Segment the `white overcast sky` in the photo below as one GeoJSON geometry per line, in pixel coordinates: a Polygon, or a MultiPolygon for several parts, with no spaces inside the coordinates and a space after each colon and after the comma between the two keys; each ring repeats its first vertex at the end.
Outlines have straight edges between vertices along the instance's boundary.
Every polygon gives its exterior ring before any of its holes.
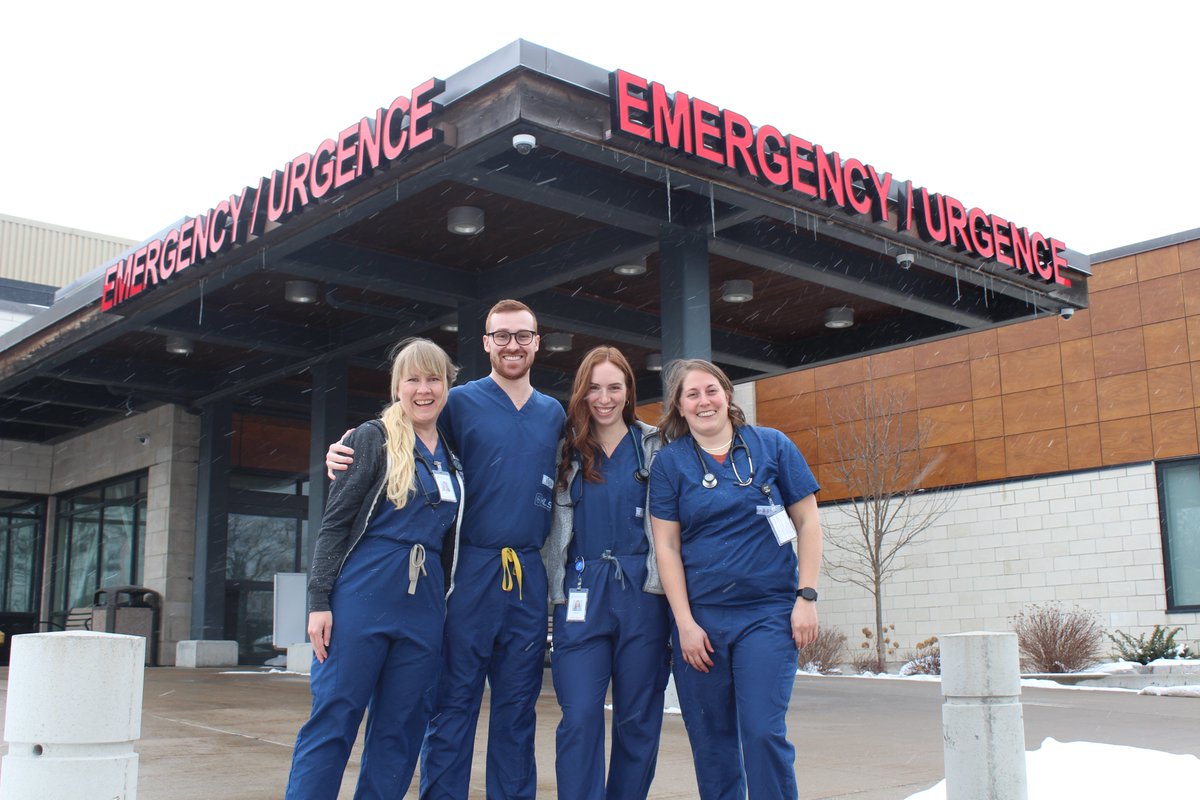
{"type": "Polygon", "coordinates": [[[1088,254],[1200,227],[1197,89],[1200,2],[1123,2],[806,2],[567,0],[272,2],[5,2],[1,11],[0,213],[138,240],[207,208],[432,76],[445,78],[520,37],[610,70],[622,68],[802,137],[1065,242],[1068,247],[1088,254]]]}

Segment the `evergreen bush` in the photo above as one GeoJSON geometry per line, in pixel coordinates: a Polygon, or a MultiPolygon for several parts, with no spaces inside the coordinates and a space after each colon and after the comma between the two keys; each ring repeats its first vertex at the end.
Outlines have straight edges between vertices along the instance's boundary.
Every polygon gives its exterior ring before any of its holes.
{"type": "Polygon", "coordinates": [[[1191,658],[1192,655],[1189,648],[1185,645],[1175,643],[1175,636],[1181,631],[1179,627],[1169,629],[1156,624],[1148,640],[1145,633],[1141,634],[1135,639],[1127,633],[1119,631],[1109,637],[1118,649],[1113,656],[1125,661],[1136,662],[1144,665],[1159,659],[1191,658]]]}

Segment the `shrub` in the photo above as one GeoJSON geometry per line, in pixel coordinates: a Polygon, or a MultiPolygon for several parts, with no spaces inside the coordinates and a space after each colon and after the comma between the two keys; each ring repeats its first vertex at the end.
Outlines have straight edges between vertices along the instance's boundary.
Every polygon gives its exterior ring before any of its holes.
{"type": "Polygon", "coordinates": [[[915,651],[910,651],[906,656],[906,662],[900,670],[901,675],[941,675],[940,647],[936,635],[931,637],[917,644],[915,651]]]}
{"type": "Polygon", "coordinates": [[[1181,628],[1177,627],[1169,630],[1156,624],[1148,641],[1145,634],[1141,634],[1135,639],[1130,635],[1120,631],[1109,637],[1118,649],[1113,655],[1122,660],[1146,664],[1159,659],[1191,658],[1192,654],[1186,645],[1175,643],[1174,638],[1181,628]]]}
{"type": "Polygon", "coordinates": [[[847,636],[835,628],[829,628],[821,627],[816,640],[801,649],[799,655],[799,664],[802,671],[823,674],[835,673],[844,659],[844,653],[847,636]]]}
{"type": "Polygon", "coordinates": [[[1065,609],[1056,603],[1028,605],[1010,621],[1017,636],[1024,671],[1063,673],[1082,671],[1096,661],[1104,634],[1096,615],[1090,611],[1076,607],[1065,609]]]}
{"type": "Polygon", "coordinates": [[[899,644],[891,638],[895,625],[884,626],[884,635],[883,640],[885,653],[885,657],[882,661],[878,654],[878,649],[875,644],[873,630],[869,627],[862,628],[863,642],[861,642],[859,651],[852,656],[851,663],[857,673],[885,673],[887,669],[886,657],[894,657],[898,651],[899,644]]]}

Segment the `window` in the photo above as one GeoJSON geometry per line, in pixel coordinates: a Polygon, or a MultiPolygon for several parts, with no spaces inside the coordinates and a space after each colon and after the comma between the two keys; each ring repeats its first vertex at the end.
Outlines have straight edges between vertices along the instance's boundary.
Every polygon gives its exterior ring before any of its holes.
{"type": "Polygon", "coordinates": [[[52,580],[52,619],[62,618],[72,608],[92,605],[95,593],[99,588],[136,584],[141,582],[146,516],[146,476],[142,474],[87,488],[59,498],[55,542],[55,559],[52,580]]]}
{"type": "Polygon", "coordinates": [[[1158,467],[1158,482],[1168,611],[1200,610],[1200,458],[1180,461],[1160,463],[1158,467]]]}
{"type": "Polygon", "coordinates": [[[46,506],[43,497],[0,496],[0,613],[37,613],[40,599],[40,558],[46,506]]]}

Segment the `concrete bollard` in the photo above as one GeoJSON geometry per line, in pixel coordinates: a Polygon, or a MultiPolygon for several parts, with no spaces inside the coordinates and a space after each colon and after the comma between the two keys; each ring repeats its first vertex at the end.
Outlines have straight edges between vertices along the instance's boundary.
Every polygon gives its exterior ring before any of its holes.
{"type": "Polygon", "coordinates": [[[942,673],[944,754],[947,800],[1028,800],[1017,635],[1010,633],[972,632],[940,636],[942,673]]]}
{"type": "Polygon", "coordinates": [[[0,769],[0,800],[28,800],[32,798],[131,800],[136,798],[138,756],[132,745],[140,737],[146,640],[142,637],[85,631],[21,634],[12,640],[4,737],[10,746],[0,769]]]}

